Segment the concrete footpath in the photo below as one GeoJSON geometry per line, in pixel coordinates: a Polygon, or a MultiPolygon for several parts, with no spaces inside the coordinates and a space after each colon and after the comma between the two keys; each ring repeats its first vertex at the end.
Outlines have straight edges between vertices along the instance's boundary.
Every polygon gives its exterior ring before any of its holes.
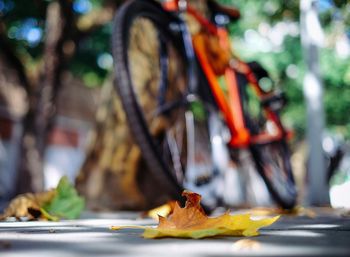
{"type": "Polygon", "coordinates": [[[0,222],[0,257],[34,257],[103,256],[179,256],[183,257],[192,256],[350,256],[350,217],[341,217],[340,215],[320,214],[313,218],[307,217],[283,216],[275,224],[262,230],[259,236],[250,238],[242,241],[243,237],[222,237],[198,240],[180,239],[145,239],[141,238],[142,230],[128,229],[113,231],[108,228],[113,225],[152,225],[156,223],[150,219],[140,219],[138,213],[121,213],[95,215],[85,214],[81,219],[73,221],[49,222],[0,222]]]}

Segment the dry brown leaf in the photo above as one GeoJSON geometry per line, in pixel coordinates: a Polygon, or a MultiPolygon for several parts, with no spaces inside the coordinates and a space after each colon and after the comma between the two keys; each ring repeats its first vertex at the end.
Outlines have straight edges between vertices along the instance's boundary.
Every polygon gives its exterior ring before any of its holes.
{"type": "Polygon", "coordinates": [[[201,196],[195,193],[184,191],[183,194],[187,199],[184,209],[182,208],[176,202],[173,213],[168,219],[159,215],[159,223],[157,228],[137,226],[119,227],[112,227],[112,229],[117,230],[124,228],[140,228],[144,229],[143,237],[148,238],[177,237],[182,238],[192,238],[196,239],[217,236],[253,236],[258,235],[258,229],[262,227],[268,226],[275,222],[279,217],[268,218],[259,220],[252,220],[250,214],[231,215],[227,213],[215,218],[208,217],[200,205],[201,196]]]}
{"type": "Polygon", "coordinates": [[[52,200],[56,193],[55,189],[50,191],[39,193],[34,194],[30,193],[19,195],[10,202],[9,206],[5,209],[4,213],[0,218],[0,219],[4,219],[9,217],[22,218],[24,217],[30,220],[38,218],[41,214],[40,208],[46,203],[52,200]]]}

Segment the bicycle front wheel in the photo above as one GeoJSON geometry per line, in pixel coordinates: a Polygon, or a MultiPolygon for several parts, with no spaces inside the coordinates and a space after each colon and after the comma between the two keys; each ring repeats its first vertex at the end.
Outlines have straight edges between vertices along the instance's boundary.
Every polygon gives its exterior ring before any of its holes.
{"type": "MultiPolygon", "coordinates": [[[[139,1],[135,0],[128,2],[121,7],[115,17],[112,41],[115,66],[116,81],[115,85],[123,106],[130,129],[136,141],[149,168],[150,173],[166,192],[158,192],[182,201],[181,195],[186,178],[185,170],[189,163],[189,142],[202,142],[202,144],[209,144],[209,137],[207,131],[207,124],[191,111],[187,102],[189,78],[189,64],[179,28],[179,20],[165,11],[157,4],[151,1],[139,1]],[[190,141],[187,135],[192,135],[190,141]]],[[[210,159],[210,148],[202,145],[201,149],[208,149],[206,156],[191,156],[197,160],[202,160],[202,167],[210,169],[210,164],[205,163],[210,159]]]]}

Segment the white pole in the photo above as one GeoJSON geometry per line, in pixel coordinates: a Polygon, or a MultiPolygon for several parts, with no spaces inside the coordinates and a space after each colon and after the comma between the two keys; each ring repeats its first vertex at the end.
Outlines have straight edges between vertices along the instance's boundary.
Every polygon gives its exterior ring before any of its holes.
{"type": "Polygon", "coordinates": [[[323,91],[319,67],[319,48],[323,45],[324,39],[324,35],[318,18],[317,7],[317,0],[300,0],[300,6],[301,14],[300,18],[301,32],[301,37],[307,69],[305,74],[303,88],[307,109],[307,140],[309,148],[308,171],[308,193],[306,201],[311,205],[324,205],[329,203],[329,190],[326,173],[325,162],[322,147],[322,135],[324,127],[323,91]]]}

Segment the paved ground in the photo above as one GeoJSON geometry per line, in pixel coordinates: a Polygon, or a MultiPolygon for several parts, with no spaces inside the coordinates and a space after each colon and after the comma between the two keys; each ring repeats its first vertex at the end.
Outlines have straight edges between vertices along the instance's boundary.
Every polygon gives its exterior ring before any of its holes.
{"type": "Polygon", "coordinates": [[[139,219],[137,213],[102,214],[97,218],[86,214],[82,219],[74,221],[50,222],[0,222],[0,257],[16,256],[37,257],[100,256],[179,256],[183,257],[192,256],[350,256],[350,217],[342,217],[334,215],[319,215],[315,218],[303,217],[293,217],[283,216],[276,224],[261,230],[261,236],[252,238],[253,243],[246,246],[236,242],[244,238],[241,237],[232,237],[195,240],[174,239],[146,240],[141,237],[141,230],[133,230],[129,229],[118,231],[112,231],[108,228],[112,225],[126,225],[155,224],[151,219],[139,219]]]}

